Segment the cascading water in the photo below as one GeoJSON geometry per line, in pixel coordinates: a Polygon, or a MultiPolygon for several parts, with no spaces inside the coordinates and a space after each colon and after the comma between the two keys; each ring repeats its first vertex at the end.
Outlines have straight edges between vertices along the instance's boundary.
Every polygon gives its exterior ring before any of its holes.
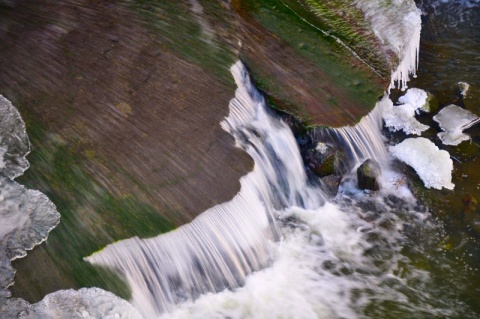
{"type": "MultiPolygon", "coordinates": [[[[400,274],[400,264],[408,265],[410,260],[398,253],[405,238],[401,231],[404,223],[418,225],[425,222],[426,214],[413,211],[408,203],[394,197],[365,197],[358,202],[340,197],[328,200],[320,188],[309,186],[296,142],[288,126],[268,112],[263,98],[253,86],[243,65],[239,62],[231,68],[238,87],[235,98],[230,102],[230,115],[221,125],[236,138],[237,146],[244,148],[255,160],[255,169],[241,180],[241,192],[231,201],[208,210],[192,222],[170,233],[149,239],[132,238],[111,245],[87,258],[88,262],[114,268],[125,276],[132,289],[132,302],[148,319],[160,316],[167,318],[265,318],[269,317],[326,318],[355,318],[379,296],[417,312],[424,306],[421,302],[408,307],[410,299],[388,285],[392,281],[408,290],[407,279],[425,282],[429,274],[414,268],[410,269],[408,275],[400,274]],[[392,213],[392,206],[403,205],[402,218],[392,213]]],[[[356,127],[334,130],[351,149],[349,153],[353,162],[373,156],[387,165],[386,151],[379,133],[381,105],[356,127]],[[375,146],[367,147],[368,142],[362,141],[358,150],[352,146],[363,133],[363,139],[374,138],[375,146]]]]}
{"type": "Polygon", "coordinates": [[[308,188],[302,160],[298,151],[296,142],[287,125],[271,117],[266,109],[264,99],[251,83],[244,67],[240,62],[231,69],[238,87],[235,98],[230,102],[230,115],[222,124],[223,128],[230,132],[236,138],[237,146],[245,149],[255,159],[255,169],[241,180],[241,191],[232,201],[216,206],[205,212],[191,223],[165,235],[150,239],[143,240],[135,238],[113,244],[85,259],[91,263],[112,267],[120,271],[127,279],[133,291],[133,303],[149,318],[171,309],[177,303],[193,299],[206,292],[217,292],[227,288],[235,288],[244,284],[246,276],[267,266],[271,258],[271,243],[279,238],[276,221],[276,210],[294,206],[305,207],[318,207],[324,195],[308,188]]]}
{"type": "Polygon", "coordinates": [[[333,143],[338,147],[342,148],[347,156],[344,160],[343,167],[344,173],[349,171],[357,164],[361,163],[365,160],[370,158],[374,159],[384,168],[388,168],[388,153],[385,144],[385,140],[382,134],[382,115],[388,102],[388,97],[384,97],[369,114],[364,117],[355,127],[350,126],[338,128],[315,128],[312,134],[315,140],[321,140],[333,143]]]}

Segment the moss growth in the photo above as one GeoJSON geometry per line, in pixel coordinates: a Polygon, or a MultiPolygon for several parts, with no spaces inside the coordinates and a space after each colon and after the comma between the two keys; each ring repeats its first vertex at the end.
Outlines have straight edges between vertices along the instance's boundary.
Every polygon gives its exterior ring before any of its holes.
{"type": "MultiPolygon", "coordinates": [[[[207,32],[214,32],[211,37],[205,35],[205,31],[194,15],[187,1],[161,1],[139,0],[133,0],[131,1],[125,1],[127,5],[140,15],[142,19],[158,38],[159,43],[162,47],[173,51],[182,57],[202,67],[208,72],[213,72],[225,82],[233,84],[229,69],[231,65],[235,62],[236,58],[231,49],[216,35],[214,29],[207,32]]],[[[214,12],[218,17],[221,3],[217,3],[213,8],[211,4],[207,6],[208,10],[214,12]]]]}
{"type": "Polygon", "coordinates": [[[328,176],[329,175],[334,174],[335,170],[334,167],[335,159],[335,155],[333,154],[328,157],[325,160],[322,164],[315,168],[315,174],[320,177],[328,176]]]}
{"type": "MultiPolygon", "coordinates": [[[[283,1],[277,0],[254,1],[246,0],[236,4],[238,12],[244,12],[260,23],[263,27],[277,36],[296,52],[300,56],[313,63],[316,69],[326,76],[318,86],[316,92],[324,96],[321,102],[336,108],[345,107],[339,100],[339,96],[332,95],[329,87],[341,88],[345,92],[342,97],[354,102],[360,109],[364,108],[366,113],[374,106],[377,100],[383,93],[385,87],[380,83],[378,75],[373,73],[370,69],[353,56],[351,52],[337,43],[335,39],[325,34],[318,28],[291,9],[295,1],[285,1],[289,6],[285,5],[283,1]]],[[[303,105],[296,105],[293,98],[287,94],[281,83],[265,70],[265,66],[254,57],[243,52],[242,57],[252,70],[252,75],[261,89],[276,100],[280,101],[284,111],[294,113],[310,125],[319,123],[308,122],[312,119],[303,105]]]]}
{"type": "MultiPolygon", "coordinates": [[[[98,156],[94,150],[84,148],[80,142],[72,143],[47,134],[38,118],[25,112],[19,107],[24,117],[33,149],[28,158],[32,166],[18,181],[30,188],[38,189],[46,194],[56,206],[61,215],[61,222],[50,234],[48,241],[35,250],[37,260],[50,260],[56,269],[48,273],[56,273],[59,277],[55,279],[55,287],[74,288],[95,286],[111,291],[121,297],[129,299],[131,293],[124,281],[108,269],[90,265],[83,258],[113,242],[135,236],[150,237],[166,232],[174,228],[173,224],[162,216],[164,212],[159,212],[132,193],[119,197],[102,188],[86,170],[98,156]]],[[[43,282],[36,284],[43,276],[44,268],[29,265],[27,257],[16,262],[14,266],[19,272],[13,292],[29,298],[31,302],[39,300],[53,289],[43,282]]]]}

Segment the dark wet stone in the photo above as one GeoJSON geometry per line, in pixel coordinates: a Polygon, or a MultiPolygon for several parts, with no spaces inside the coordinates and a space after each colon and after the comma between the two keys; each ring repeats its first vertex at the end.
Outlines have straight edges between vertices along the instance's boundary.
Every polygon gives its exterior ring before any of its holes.
{"type": "Polygon", "coordinates": [[[330,175],[326,176],[325,176],[321,178],[321,186],[323,191],[331,196],[335,196],[337,194],[340,183],[342,176],[333,174],[330,175]]]}
{"type": "Polygon", "coordinates": [[[380,187],[379,186],[378,179],[381,174],[381,169],[379,164],[375,160],[371,159],[367,159],[357,170],[358,184],[359,189],[378,191],[380,187]]]}
{"type": "Polygon", "coordinates": [[[335,173],[335,168],[336,152],[333,147],[327,144],[323,143],[315,148],[308,149],[305,154],[305,161],[307,165],[316,176],[320,177],[324,177],[335,173]]]}
{"type": "Polygon", "coordinates": [[[466,194],[462,199],[462,201],[464,205],[464,216],[475,213],[477,212],[478,205],[478,201],[476,199],[476,198],[469,194],[466,194]]]}
{"type": "Polygon", "coordinates": [[[466,194],[462,199],[464,207],[462,217],[463,215],[463,221],[465,225],[468,229],[473,231],[475,234],[480,235],[480,215],[478,212],[478,202],[476,198],[469,194],[466,194]]]}

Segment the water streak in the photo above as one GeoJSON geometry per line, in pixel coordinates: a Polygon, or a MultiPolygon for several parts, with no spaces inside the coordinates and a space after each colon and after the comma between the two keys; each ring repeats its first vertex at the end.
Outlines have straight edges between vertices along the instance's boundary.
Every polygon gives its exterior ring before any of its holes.
{"type": "Polygon", "coordinates": [[[362,118],[360,122],[354,126],[349,126],[338,128],[315,128],[312,134],[315,140],[327,141],[334,144],[344,151],[341,152],[346,155],[342,160],[340,167],[344,173],[350,172],[352,168],[360,164],[367,159],[375,159],[383,169],[388,169],[389,165],[389,157],[388,152],[385,146],[385,139],[382,133],[382,116],[390,100],[388,96],[384,96],[381,101],[378,102],[373,110],[369,114],[362,118]]]}

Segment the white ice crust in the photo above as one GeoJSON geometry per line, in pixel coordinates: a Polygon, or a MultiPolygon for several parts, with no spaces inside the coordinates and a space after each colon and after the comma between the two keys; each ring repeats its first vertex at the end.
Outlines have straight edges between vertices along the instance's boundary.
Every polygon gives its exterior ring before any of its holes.
{"type": "Polygon", "coordinates": [[[449,105],[441,110],[433,119],[438,123],[444,132],[438,133],[438,137],[442,140],[443,144],[448,145],[457,145],[464,141],[469,140],[471,137],[462,131],[472,126],[480,121],[479,117],[471,112],[455,105],[449,105]]]}
{"type": "Polygon", "coordinates": [[[401,0],[389,1],[387,6],[384,0],[356,0],[354,2],[364,13],[371,26],[373,32],[383,45],[386,51],[394,52],[400,61],[396,70],[392,70],[391,83],[390,87],[394,88],[397,81],[399,88],[403,89],[407,88],[407,83],[409,79],[409,74],[415,76],[418,65],[418,57],[420,42],[421,20],[421,12],[416,6],[414,1],[410,0],[401,0]]]}
{"type": "Polygon", "coordinates": [[[30,150],[30,145],[24,123],[17,109],[7,99],[0,95],[0,305],[3,299],[11,295],[7,288],[13,284],[15,271],[11,264],[11,260],[25,256],[27,251],[46,240],[50,231],[58,224],[60,216],[55,206],[45,195],[38,191],[27,189],[13,180],[24,172],[29,166],[26,156],[30,150]]]}
{"type": "Polygon", "coordinates": [[[414,168],[417,173],[424,183],[425,187],[439,189],[444,188],[452,190],[455,186],[451,181],[452,177],[453,163],[448,152],[440,149],[429,140],[425,138],[420,137],[418,138],[410,138],[405,140],[401,143],[389,148],[391,154],[403,162],[414,168]]]}
{"type": "Polygon", "coordinates": [[[386,126],[392,131],[403,131],[407,134],[421,135],[421,133],[429,128],[428,126],[421,123],[415,119],[415,113],[419,114],[419,111],[425,107],[428,96],[426,92],[420,89],[414,88],[410,88],[405,95],[399,98],[400,105],[394,106],[391,99],[386,105],[383,117],[386,126]]]}
{"type": "Polygon", "coordinates": [[[469,91],[470,85],[468,83],[464,82],[458,82],[458,86],[460,91],[460,94],[465,98],[467,95],[468,89],[469,91]]]}
{"type": "Polygon", "coordinates": [[[69,318],[75,319],[77,318],[92,319],[96,318],[109,319],[141,319],[142,317],[138,311],[129,303],[111,293],[98,288],[82,288],[77,291],[73,290],[62,290],[49,294],[41,301],[32,305],[21,299],[9,299],[4,305],[0,306],[0,317],[3,313],[7,318],[44,319],[69,318]]]}

